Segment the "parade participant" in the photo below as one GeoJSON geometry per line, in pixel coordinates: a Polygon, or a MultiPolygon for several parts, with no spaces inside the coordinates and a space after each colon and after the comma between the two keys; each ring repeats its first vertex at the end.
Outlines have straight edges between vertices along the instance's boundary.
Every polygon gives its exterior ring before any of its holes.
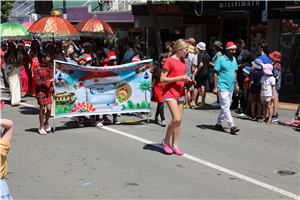
{"type": "MultiPolygon", "coordinates": [[[[116,55],[112,50],[110,53],[109,51],[106,60],[107,58],[107,64],[104,65],[104,67],[109,67],[116,66],[117,62],[116,61],[116,55]]],[[[104,124],[109,123],[111,123],[111,120],[108,119],[107,115],[103,115],[102,120],[102,121],[104,124]]],[[[113,124],[119,125],[120,123],[117,119],[117,114],[113,114],[113,124]]],[[[96,124],[98,127],[98,123],[101,126],[97,120],[96,124]]]]}
{"type": "Polygon", "coordinates": [[[28,69],[28,64],[29,58],[27,53],[24,48],[25,46],[24,42],[22,41],[21,40],[18,44],[18,54],[22,54],[22,63],[20,75],[21,84],[22,86],[21,97],[24,97],[26,94],[28,90],[28,77],[26,71],[27,67],[28,69]]]}
{"type": "Polygon", "coordinates": [[[142,52],[142,48],[140,44],[135,44],[134,47],[135,56],[139,56],[140,59],[143,59],[144,55],[142,52]]]}
{"type": "MultiPolygon", "coordinates": [[[[209,64],[210,66],[210,73],[209,78],[210,76],[210,83],[213,83],[213,74],[215,63],[218,58],[222,56],[222,52],[221,51],[223,50],[222,43],[219,41],[215,41],[213,45],[213,50],[216,52],[211,61],[209,64]]],[[[218,94],[217,96],[217,101],[211,104],[211,106],[216,107],[220,107],[219,98],[218,94]]]]}
{"type": "Polygon", "coordinates": [[[272,72],[273,70],[273,66],[270,64],[262,64],[264,75],[261,79],[261,93],[260,93],[262,104],[263,102],[263,119],[259,119],[258,121],[259,123],[266,122],[268,125],[272,123],[273,110],[271,105],[272,103],[275,99],[275,79],[272,72]],[[266,119],[267,109],[269,113],[269,118],[268,120],[266,119]]]}
{"type": "Polygon", "coordinates": [[[158,63],[155,67],[152,74],[152,79],[154,83],[154,88],[152,94],[152,101],[157,102],[157,107],[154,120],[159,124],[164,127],[166,124],[164,114],[164,104],[163,93],[165,85],[166,84],[161,84],[160,80],[163,67],[167,57],[166,55],[161,55],[158,63]],[[158,119],[158,117],[160,114],[161,120],[158,119]]]}
{"type": "MultiPolygon", "coordinates": [[[[7,173],[8,169],[7,160],[7,154],[8,154],[11,147],[10,144],[12,139],[13,133],[13,123],[11,120],[5,119],[0,119],[1,128],[4,128],[3,134],[1,130],[1,140],[0,144],[1,148],[1,180],[0,189],[1,187],[0,193],[1,199],[10,200],[12,200],[13,199],[9,191],[7,184],[5,180],[7,173]]],[[[4,102],[2,102],[0,111],[2,108],[4,104],[4,102]]]]}
{"type": "Polygon", "coordinates": [[[249,91],[251,96],[251,107],[252,121],[257,121],[255,120],[261,119],[261,114],[262,108],[260,95],[261,87],[261,79],[264,74],[262,70],[261,64],[263,64],[263,61],[259,59],[255,59],[251,64],[253,65],[249,71],[253,74],[250,75],[249,91]],[[255,106],[257,103],[258,113],[258,119],[255,115],[255,106]]]}
{"type": "Polygon", "coordinates": [[[9,85],[6,78],[4,69],[5,67],[5,65],[4,56],[7,50],[7,44],[4,42],[2,42],[1,47],[0,54],[1,52],[1,68],[2,76],[4,81],[4,85],[7,90],[9,89],[9,85]]]}
{"type": "Polygon", "coordinates": [[[208,53],[204,50],[206,50],[206,45],[204,42],[200,42],[197,44],[197,48],[199,48],[200,52],[197,56],[197,72],[196,70],[194,77],[195,75],[196,86],[194,87],[193,98],[191,104],[192,108],[196,106],[196,98],[198,94],[198,90],[201,90],[201,102],[200,107],[204,107],[205,106],[206,88],[206,84],[208,77],[210,57],[208,53]]]}
{"type": "Polygon", "coordinates": [[[91,66],[92,64],[92,58],[90,54],[84,53],[81,55],[84,56],[86,59],[86,66],[91,66]]]}
{"type": "Polygon", "coordinates": [[[186,76],[185,73],[187,67],[185,62],[183,58],[187,56],[189,44],[183,39],[178,39],[175,43],[173,48],[170,53],[170,57],[166,61],[164,65],[160,80],[162,84],[166,84],[163,94],[165,100],[167,104],[172,115],[172,119],[168,126],[165,138],[161,141],[165,152],[169,154],[175,153],[177,155],[181,155],[185,154],[178,148],[178,141],[181,124],[182,118],[183,109],[185,97],[185,93],[184,82],[191,81],[190,77],[186,76]],[[172,144],[173,148],[170,146],[170,141],[172,135],[172,144]]]}
{"type": "Polygon", "coordinates": [[[83,41],[82,44],[83,49],[82,50],[80,54],[81,55],[85,53],[86,54],[90,54],[92,58],[92,60],[96,59],[97,61],[97,55],[93,52],[92,48],[92,44],[91,43],[87,41],[83,41]]]}
{"type": "Polygon", "coordinates": [[[47,52],[47,51],[42,50],[38,52],[39,66],[35,67],[34,71],[34,75],[36,82],[36,87],[37,101],[40,106],[40,110],[39,117],[40,126],[38,129],[39,134],[44,135],[45,135],[52,130],[49,124],[49,120],[51,112],[52,104],[51,93],[54,98],[56,98],[56,96],[54,88],[52,84],[52,82],[56,82],[56,78],[53,78],[52,68],[52,64],[50,62],[50,56],[47,52]],[[45,122],[44,121],[44,114],[46,109],[47,109],[45,122]]]}
{"type": "MultiPolygon", "coordinates": [[[[23,58],[23,54],[19,52],[15,48],[14,42],[9,40],[8,45],[8,49],[4,56],[5,60],[6,68],[6,73],[9,84],[11,97],[11,106],[18,106],[21,101],[21,84],[20,75],[21,67],[23,64],[22,62],[23,58]]],[[[23,48],[20,45],[19,49],[23,48]]]]}
{"type": "MultiPolygon", "coordinates": [[[[238,69],[236,60],[234,56],[236,52],[236,45],[230,40],[226,45],[226,54],[217,59],[214,68],[214,85],[213,93],[218,94],[220,102],[221,108],[215,127],[218,130],[225,131],[225,128],[221,124],[225,116],[225,118],[229,125],[231,134],[238,132],[240,129],[235,126],[230,110],[230,106],[234,88],[235,81],[237,74],[236,72],[238,69]]],[[[240,89],[238,84],[236,81],[237,89],[240,89]]]]}
{"type": "Polygon", "coordinates": [[[133,44],[130,42],[129,41],[126,45],[126,50],[127,48],[126,54],[125,52],[123,60],[121,64],[131,63],[129,62],[131,62],[133,57],[134,57],[135,53],[133,49],[132,48],[133,44]]]}
{"type": "Polygon", "coordinates": [[[29,43],[31,42],[26,41],[24,42],[25,46],[25,51],[28,55],[29,53],[31,44],[29,43]]]}
{"type": "MultiPolygon", "coordinates": [[[[195,40],[194,38],[190,38],[186,41],[189,43],[189,53],[188,53],[186,58],[184,58],[186,62],[187,66],[187,68],[185,74],[186,75],[190,77],[191,77],[191,73],[193,64],[193,61],[195,56],[194,52],[195,40]]],[[[191,96],[190,88],[186,88],[188,87],[188,84],[185,84],[185,103],[184,108],[190,108],[191,96]]]]}
{"type": "Polygon", "coordinates": [[[36,80],[34,78],[34,71],[35,67],[39,66],[39,61],[37,57],[38,53],[40,50],[40,44],[37,40],[33,40],[31,44],[30,52],[29,54],[30,70],[27,71],[28,80],[29,84],[29,93],[31,93],[31,96],[36,96],[36,80]]]}
{"type": "Polygon", "coordinates": [[[61,48],[61,44],[60,42],[56,42],[55,45],[55,53],[54,60],[58,60],[66,62],[66,60],[63,53],[61,48]]]}
{"type": "Polygon", "coordinates": [[[275,89],[275,99],[273,103],[273,111],[272,122],[274,122],[278,121],[278,117],[279,101],[279,91],[281,87],[282,71],[280,63],[281,61],[281,54],[277,51],[275,51],[270,54],[269,55],[270,58],[272,62],[273,66],[273,74],[276,80],[275,89]]]}

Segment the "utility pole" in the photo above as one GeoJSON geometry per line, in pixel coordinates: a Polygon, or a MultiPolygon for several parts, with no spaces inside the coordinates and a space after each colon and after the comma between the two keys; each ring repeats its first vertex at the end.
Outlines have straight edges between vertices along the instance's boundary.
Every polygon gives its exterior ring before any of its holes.
{"type": "Polygon", "coordinates": [[[66,19],[67,19],[66,5],[66,0],[63,0],[63,18],[66,19]]]}

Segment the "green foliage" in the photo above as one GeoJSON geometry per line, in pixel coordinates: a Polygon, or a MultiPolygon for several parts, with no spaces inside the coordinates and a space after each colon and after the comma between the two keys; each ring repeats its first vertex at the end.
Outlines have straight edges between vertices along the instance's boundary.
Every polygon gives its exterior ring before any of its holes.
{"type": "Polygon", "coordinates": [[[142,108],[146,109],[150,109],[150,103],[149,103],[145,101],[143,101],[140,108],[142,109],[142,108]]]}
{"type": "Polygon", "coordinates": [[[149,103],[145,101],[142,102],[142,104],[136,103],[138,104],[134,104],[130,99],[127,103],[127,106],[123,105],[122,104],[123,109],[121,110],[125,110],[138,109],[150,109],[150,103],[149,103]]]}
{"type": "Polygon", "coordinates": [[[77,85],[75,83],[73,86],[75,89],[76,91],[77,89],[77,85]]]}
{"type": "Polygon", "coordinates": [[[1,0],[1,18],[3,19],[7,19],[12,12],[13,4],[15,1],[16,0],[11,1],[7,1],[1,0]]]}
{"type": "Polygon", "coordinates": [[[146,92],[147,90],[150,91],[151,91],[151,81],[149,81],[143,80],[145,81],[140,81],[140,85],[138,89],[142,90],[142,92],[146,92]]]}
{"type": "Polygon", "coordinates": [[[77,104],[73,104],[71,105],[56,105],[55,112],[56,116],[58,114],[69,114],[72,109],[73,109],[74,105],[75,105],[77,104]]]}
{"type": "Polygon", "coordinates": [[[128,109],[133,109],[133,103],[130,99],[129,101],[128,99],[127,106],[128,104],[127,109],[130,108],[128,109]]]}

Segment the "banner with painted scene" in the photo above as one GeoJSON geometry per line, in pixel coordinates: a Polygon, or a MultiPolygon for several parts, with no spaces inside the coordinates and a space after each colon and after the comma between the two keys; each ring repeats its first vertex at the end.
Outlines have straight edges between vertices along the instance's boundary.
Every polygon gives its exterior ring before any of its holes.
{"type": "Polygon", "coordinates": [[[55,60],[54,65],[54,71],[56,80],[55,85],[55,92],[57,96],[54,102],[54,118],[90,115],[139,112],[150,112],[151,84],[152,75],[150,72],[153,63],[152,60],[148,60],[127,64],[109,67],[104,67],[82,66],[55,60]]]}

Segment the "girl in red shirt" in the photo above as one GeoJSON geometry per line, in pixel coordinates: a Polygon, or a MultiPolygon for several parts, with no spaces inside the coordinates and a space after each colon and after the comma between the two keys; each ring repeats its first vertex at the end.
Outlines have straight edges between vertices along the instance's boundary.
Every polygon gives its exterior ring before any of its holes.
{"type": "Polygon", "coordinates": [[[167,59],[167,56],[165,55],[161,55],[159,59],[159,63],[157,65],[154,69],[153,74],[153,81],[154,85],[152,94],[152,98],[151,100],[155,102],[158,102],[155,117],[155,121],[162,126],[166,126],[166,124],[164,114],[164,102],[163,93],[165,85],[166,84],[161,84],[160,80],[161,74],[164,64],[167,59]],[[162,116],[161,117],[161,121],[158,119],[158,115],[162,116]]]}
{"type": "Polygon", "coordinates": [[[169,154],[175,153],[177,155],[181,155],[185,154],[178,148],[178,140],[182,117],[184,103],[185,97],[185,93],[184,82],[192,81],[189,77],[185,75],[185,73],[187,66],[185,60],[183,59],[187,56],[189,44],[183,39],[178,39],[175,43],[169,55],[172,55],[166,61],[164,65],[160,80],[162,84],[166,84],[163,93],[163,97],[167,104],[172,115],[172,120],[169,124],[167,130],[166,135],[162,142],[162,144],[166,153],[169,154]],[[172,146],[171,148],[170,141],[172,135],[172,141],[172,146]]]}

